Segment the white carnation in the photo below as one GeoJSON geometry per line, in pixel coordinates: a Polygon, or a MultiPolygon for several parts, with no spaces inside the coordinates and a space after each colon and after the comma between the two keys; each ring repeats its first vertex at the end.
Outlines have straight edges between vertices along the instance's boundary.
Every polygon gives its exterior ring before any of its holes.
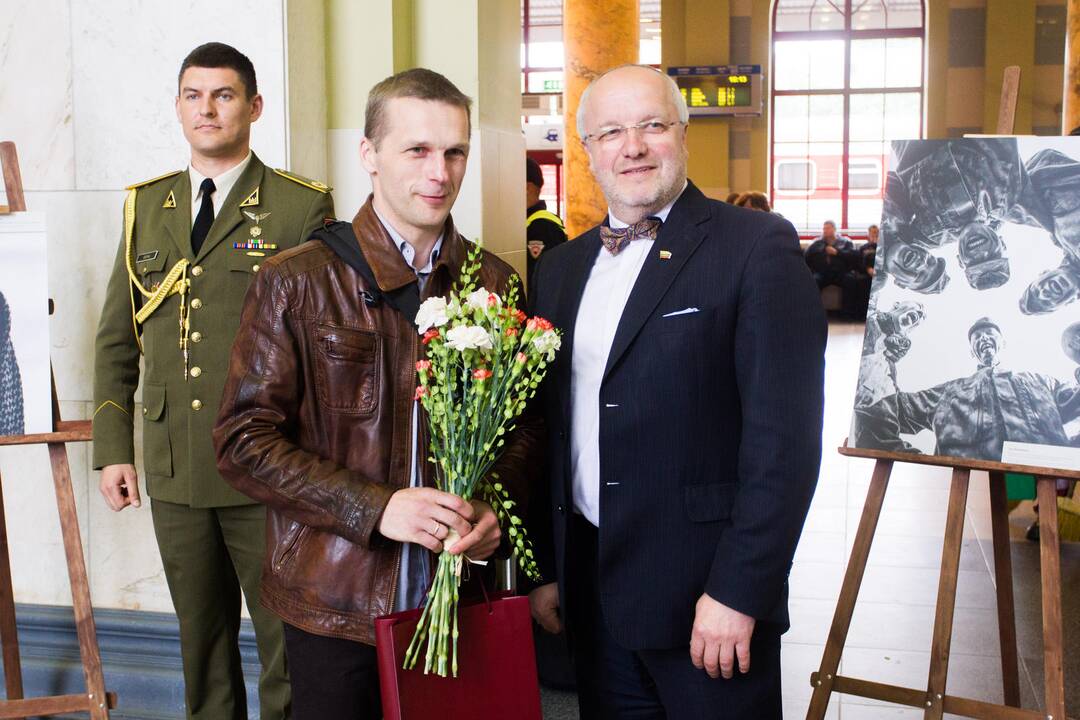
{"type": "Polygon", "coordinates": [[[455,350],[462,351],[473,349],[489,349],[493,348],[491,337],[485,329],[479,326],[463,326],[455,326],[447,332],[446,337],[447,345],[455,350]]]}
{"type": "Polygon", "coordinates": [[[420,306],[415,319],[419,334],[422,335],[428,331],[431,327],[440,327],[444,325],[449,321],[447,304],[445,298],[441,297],[431,297],[423,302],[420,306]]]}
{"type": "Polygon", "coordinates": [[[471,309],[480,312],[484,312],[489,306],[489,298],[495,297],[495,307],[501,306],[501,298],[496,294],[491,292],[485,288],[481,287],[469,294],[466,298],[465,305],[471,309]]]}
{"type": "Polygon", "coordinates": [[[532,342],[537,351],[542,354],[546,354],[549,361],[553,359],[555,354],[561,347],[561,338],[555,330],[549,330],[533,338],[532,342]]]}

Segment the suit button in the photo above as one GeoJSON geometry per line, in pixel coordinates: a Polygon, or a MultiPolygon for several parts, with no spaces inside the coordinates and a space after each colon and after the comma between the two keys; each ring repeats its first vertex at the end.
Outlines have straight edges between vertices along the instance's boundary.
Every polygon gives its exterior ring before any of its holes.
{"type": "Polygon", "coordinates": [[[191,333],[190,340],[195,343],[201,342],[202,338],[201,332],[195,331],[191,333]]]}
{"type": "Polygon", "coordinates": [[[191,367],[190,374],[191,376],[197,378],[202,374],[202,370],[199,366],[191,367]]]}
{"type": "Polygon", "coordinates": [[[253,273],[257,273],[260,269],[260,265],[259,264],[256,264],[252,265],[252,271],[253,273]]]}
{"type": "Polygon", "coordinates": [[[202,307],[202,301],[198,298],[194,298],[191,302],[191,308],[197,310],[202,307]]]}
{"type": "Polygon", "coordinates": [[[193,410],[198,411],[203,407],[203,403],[200,400],[196,399],[192,401],[191,406],[193,410]]]}
{"type": "Polygon", "coordinates": [[[563,515],[564,511],[564,507],[562,504],[558,504],[556,508],[557,512],[558,512],[563,515]]]}
{"type": "Polygon", "coordinates": [[[192,268],[192,275],[198,277],[203,273],[203,267],[197,265],[192,268]]]}

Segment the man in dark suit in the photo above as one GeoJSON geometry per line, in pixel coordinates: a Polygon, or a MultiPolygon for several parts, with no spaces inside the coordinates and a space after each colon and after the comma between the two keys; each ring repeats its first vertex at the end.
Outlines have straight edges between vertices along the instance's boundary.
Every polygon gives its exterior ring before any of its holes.
{"type": "Polygon", "coordinates": [[[816,482],[820,457],[826,322],[792,225],[782,218],[709,200],[687,178],[686,105],[671,79],[649,67],[625,66],[601,75],[583,95],[577,120],[593,172],[609,204],[608,220],[575,240],[545,252],[538,265],[533,310],[564,329],[563,346],[540,393],[549,433],[550,496],[541,504],[550,517],[532,516],[534,532],[551,531],[551,541],[538,543],[548,577],[559,581],[536,589],[530,596],[536,620],[554,632],[566,621],[574,650],[582,718],[781,718],[780,635],[788,626],[786,578],[816,482]]]}

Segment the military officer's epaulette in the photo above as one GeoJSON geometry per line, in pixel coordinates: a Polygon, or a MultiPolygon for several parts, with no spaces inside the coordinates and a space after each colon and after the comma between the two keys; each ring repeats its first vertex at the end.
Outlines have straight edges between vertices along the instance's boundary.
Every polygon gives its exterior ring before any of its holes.
{"type": "Polygon", "coordinates": [[[291,173],[285,170],[275,168],[274,172],[280,176],[308,188],[324,193],[328,193],[333,189],[320,181],[305,178],[291,173]]]}
{"type": "Polygon", "coordinates": [[[177,170],[161,175],[157,177],[133,184],[126,187],[127,190],[130,190],[144,187],[165,179],[170,178],[183,172],[182,170],[177,170]]]}

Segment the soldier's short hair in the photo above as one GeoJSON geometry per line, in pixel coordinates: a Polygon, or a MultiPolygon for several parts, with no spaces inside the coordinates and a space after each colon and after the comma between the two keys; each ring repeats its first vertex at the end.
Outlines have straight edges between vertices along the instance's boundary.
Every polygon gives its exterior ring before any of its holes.
{"type": "Polygon", "coordinates": [[[255,69],[249,58],[233,47],[219,42],[209,42],[197,47],[188,54],[182,62],[178,76],[178,89],[184,73],[189,67],[214,68],[228,68],[236,71],[245,87],[246,96],[248,100],[258,94],[255,69]]]}
{"type": "Polygon", "coordinates": [[[472,100],[443,75],[426,68],[413,68],[393,75],[379,82],[370,91],[366,105],[364,134],[377,148],[386,132],[384,107],[389,100],[399,98],[412,98],[442,102],[464,110],[471,133],[470,113],[472,100]]]}

